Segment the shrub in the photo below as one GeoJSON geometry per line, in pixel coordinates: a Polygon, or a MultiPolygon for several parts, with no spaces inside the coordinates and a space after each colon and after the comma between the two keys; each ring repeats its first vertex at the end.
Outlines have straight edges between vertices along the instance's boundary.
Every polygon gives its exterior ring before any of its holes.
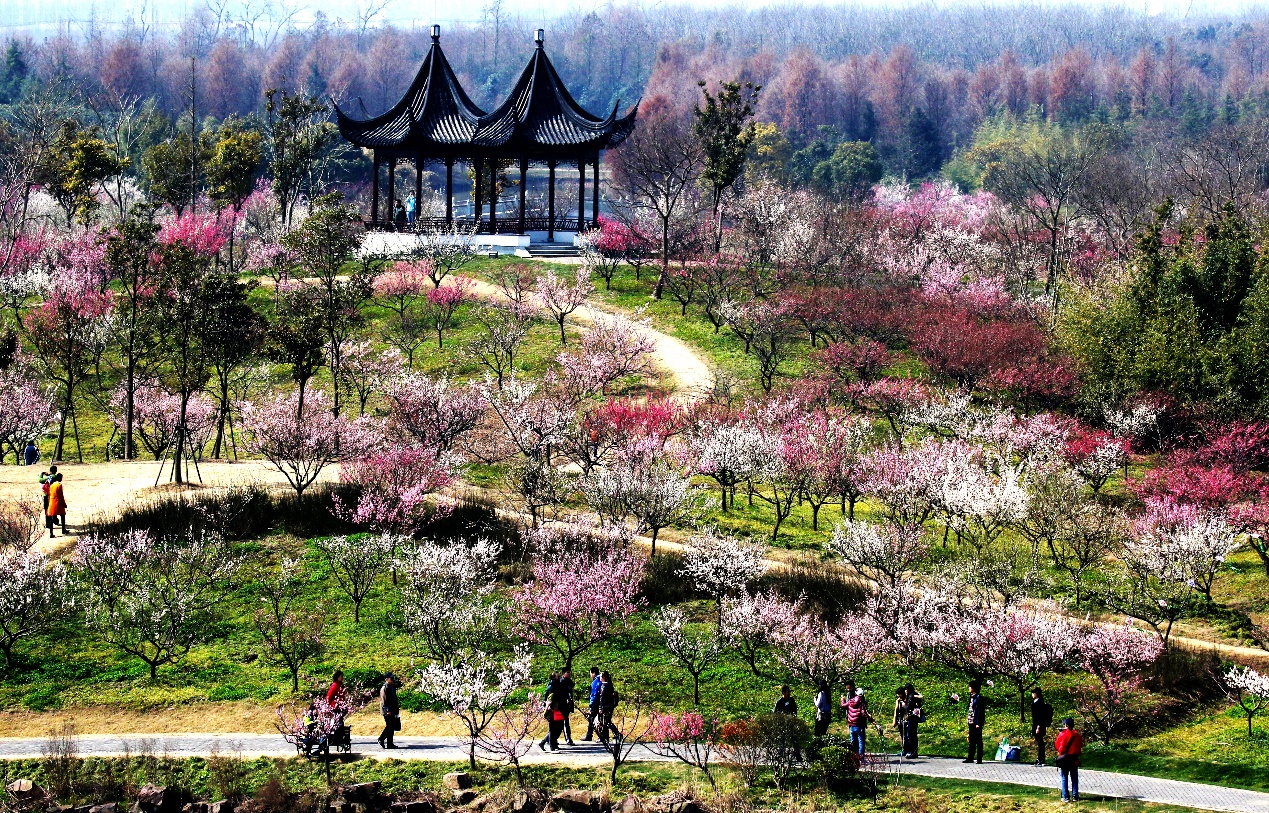
{"type": "Polygon", "coordinates": [[[681,553],[674,551],[660,551],[649,559],[645,567],[642,588],[642,593],[651,606],[674,604],[710,597],[698,590],[692,581],[679,574],[684,564],[684,558],[681,553]]]}
{"type": "Polygon", "coordinates": [[[863,606],[867,598],[867,591],[849,571],[837,564],[826,562],[809,563],[799,560],[785,568],[769,570],[759,578],[755,589],[761,591],[771,589],[790,602],[804,596],[808,610],[823,617],[831,625],[847,614],[863,606]]]}

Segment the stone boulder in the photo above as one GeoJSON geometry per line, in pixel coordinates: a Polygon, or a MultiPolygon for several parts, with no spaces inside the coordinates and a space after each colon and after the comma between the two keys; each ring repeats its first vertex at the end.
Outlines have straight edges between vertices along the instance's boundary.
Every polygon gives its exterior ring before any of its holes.
{"type": "Polygon", "coordinates": [[[442,784],[447,788],[453,790],[464,790],[472,787],[472,781],[470,775],[465,772],[454,772],[443,775],[442,784]]]}
{"type": "Polygon", "coordinates": [[[468,805],[477,799],[478,795],[475,791],[469,788],[456,789],[452,789],[453,798],[456,804],[461,805],[468,805]]]}
{"type": "Polygon", "coordinates": [[[379,782],[365,782],[341,787],[336,790],[335,795],[353,804],[360,804],[367,805],[375,801],[379,795],[381,786],[379,782]]]}
{"type": "Polygon", "coordinates": [[[612,813],[645,813],[645,809],[643,803],[637,796],[631,795],[627,795],[613,806],[612,813]]]}
{"type": "Polygon", "coordinates": [[[708,809],[692,796],[680,790],[648,799],[643,806],[646,813],[709,813],[708,809]]]}
{"type": "Polygon", "coordinates": [[[26,801],[34,799],[41,798],[45,795],[44,791],[30,779],[17,779],[5,786],[7,793],[19,801],[26,801]]]}
{"type": "Polygon", "coordinates": [[[119,813],[119,807],[117,803],[111,802],[109,803],[100,804],[90,807],[88,813],[119,813]]]}
{"type": "Polygon", "coordinates": [[[566,789],[554,793],[550,799],[550,808],[565,813],[596,813],[600,808],[598,795],[592,792],[578,789],[566,789]]]}
{"type": "Polygon", "coordinates": [[[159,786],[147,784],[139,791],[136,803],[131,807],[131,813],[178,813],[182,807],[178,792],[165,786],[159,786]]]}

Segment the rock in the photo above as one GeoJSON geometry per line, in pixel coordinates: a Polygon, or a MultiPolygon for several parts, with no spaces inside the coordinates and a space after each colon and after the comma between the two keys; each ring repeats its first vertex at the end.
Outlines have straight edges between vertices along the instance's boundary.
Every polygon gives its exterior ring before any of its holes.
{"type": "Polygon", "coordinates": [[[651,798],[644,804],[644,808],[647,813],[708,813],[707,809],[698,801],[682,791],[675,791],[668,794],[651,798]]]}
{"type": "Polygon", "coordinates": [[[177,791],[164,786],[158,786],[147,784],[139,791],[137,801],[132,809],[134,813],[175,813],[180,810],[180,801],[177,791]]]}
{"type": "Polygon", "coordinates": [[[44,795],[42,790],[31,779],[18,779],[6,785],[6,789],[9,794],[20,800],[28,799],[44,795]]]}
{"type": "Polygon", "coordinates": [[[523,789],[519,789],[516,793],[512,800],[509,813],[534,813],[537,807],[536,802],[531,794],[523,789]]]}
{"type": "Polygon", "coordinates": [[[633,795],[627,795],[613,807],[613,813],[644,813],[645,807],[639,798],[633,795]]]}
{"type": "Polygon", "coordinates": [[[208,804],[204,802],[193,802],[184,804],[181,808],[181,813],[208,813],[208,804]]]}
{"type": "MultiPolygon", "coordinates": [[[[476,799],[478,795],[476,792],[469,788],[457,789],[459,788],[452,789],[453,796],[456,803],[460,805],[467,805],[476,799]]],[[[463,777],[467,774],[461,774],[463,777]]],[[[470,778],[468,782],[470,785],[470,778]]]]}
{"type": "Polygon", "coordinates": [[[598,809],[598,803],[594,794],[589,791],[574,789],[567,789],[554,793],[551,798],[551,805],[554,809],[568,813],[590,813],[598,809]]]}
{"type": "Polygon", "coordinates": [[[233,813],[233,804],[227,800],[219,800],[208,805],[207,813],[233,813]]]}
{"type": "Polygon", "coordinates": [[[445,787],[452,790],[457,790],[472,788],[472,781],[470,775],[465,772],[452,772],[444,775],[442,782],[445,787]]]}
{"type": "Polygon", "coordinates": [[[119,813],[119,807],[117,803],[111,802],[92,806],[87,813],[119,813]]]}
{"type": "Polygon", "coordinates": [[[90,813],[93,806],[92,805],[84,804],[73,808],[73,813],[90,813]]]}
{"type": "Polygon", "coordinates": [[[339,797],[334,797],[330,802],[328,806],[329,813],[349,813],[350,805],[347,801],[339,797]]]}
{"type": "Polygon", "coordinates": [[[379,795],[380,787],[380,782],[366,782],[343,787],[338,791],[338,795],[350,802],[366,804],[374,800],[379,795]]]}

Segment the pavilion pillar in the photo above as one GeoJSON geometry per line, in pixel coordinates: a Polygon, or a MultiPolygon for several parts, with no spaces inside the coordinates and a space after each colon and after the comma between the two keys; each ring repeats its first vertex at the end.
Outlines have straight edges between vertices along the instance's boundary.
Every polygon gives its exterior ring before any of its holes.
{"type": "Polygon", "coordinates": [[[396,200],[395,185],[395,171],[398,160],[394,157],[389,159],[388,166],[388,217],[389,221],[395,225],[395,204],[396,200]]]}
{"type": "Polygon", "coordinates": [[[421,152],[415,159],[415,164],[416,170],[414,191],[415,199],[415,214],[413,226],[417,232],[421,221],[422,187],[422,171],[424,163],[421,152]]]}
{"type": "Polygon", "coordinates": [[[599,155],[600,154],[596,153],[594,164],[594,177],[592,187],[592,226],[598,227],[599,208],[600,198],[600,178],[599,155]]]}
{"type": "Polygon", "coordinates": [[[453,172],[454,158],[447,158],[445,162],[446,166],[446,209],[445,214],[447,227],[452,227],[453,223],[453,172]]]}
{"type": "Polygon", "coordinates": [[[497,185],[498,179],[498,160],[491,158],[489,162],[490,178],[490,234],[497,235],[497,209],[499,198],[497,185]]]}
{"type": "Polygon", "coordinates": [[[483,159],[475,157],[473,169],[473,182],[474,216],[476,233],[480,232],[480,223],[483,212],[482,191],[483,181],[482,177],[483,171],[483,159]]]}
{"type": "Polygon", "coordinates": [[[526,193],[527,179],[528,159],[521,157],[520,162],[519,205],[519,214],[518,233],[522,235],[526,234],[526,193]]]}
{"type": "Polygon", "coordinates": [[[556,162],[552,160],[548,162],[549,175],[548,194],[548,242],[554,242],[555,225],[555,192],[556,170],[556,162]]]}
{"type": "Polygon", "coordinates": [[[372,223],[377,225],[379,220],[380,188],[379,180],[380,172],[380,159],[376,149],[373,154],[371,217],[372,223]]]}
{"type": "Polygon", "coordinates": [[[586,179],[586,165],[584,160],[579,160],[578,164],[579,178],[579,198],[578,207],[577,230],[579,233],[585,230],[586,179]]]}

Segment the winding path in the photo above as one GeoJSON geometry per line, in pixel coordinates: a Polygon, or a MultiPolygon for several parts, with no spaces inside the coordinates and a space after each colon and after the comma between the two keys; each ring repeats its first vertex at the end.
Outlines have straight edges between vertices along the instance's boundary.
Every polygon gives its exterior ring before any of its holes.
{"type": "MultiPolygon", "coordinates": [[[[227,734],[87,735],[75,738],[79,756],[134,756],[143,754],[176,757],[206,757],[215,754],[247,758],[293,756],[296,750],[276,734],[227,734]]],[[[1269,813],[1269,793],[1095,770],[1080,770],[1082,795],[1136,800],[1204,810],[1269,813]]],[[[968,781],[978,781],[1052,788],[1056,799],[1057,769],[1000,762],[967,765],[952,757],[924,757],[914,760],[890,758],[887,765],[892,779],[901,783],[904,774],[968,781]]],[[[371,736],[353,736],[354,756],[418,761],[461,762],[467,759],[464,740],[452,737],[397,737],[398,751],[382,751],[371,736]]],[[[579,743],[573,747],[564,746],[558,754],[548,754],[531,747],[524,763],[550,763],[584,768],[611,762],[600,743],[579,743]]],[[[0,739],[0,759],[40,758],[45,739],[0,739]]],[[[641,745],[635,747],[631,760],[649,762],[666,760],[641,745]]]]}

